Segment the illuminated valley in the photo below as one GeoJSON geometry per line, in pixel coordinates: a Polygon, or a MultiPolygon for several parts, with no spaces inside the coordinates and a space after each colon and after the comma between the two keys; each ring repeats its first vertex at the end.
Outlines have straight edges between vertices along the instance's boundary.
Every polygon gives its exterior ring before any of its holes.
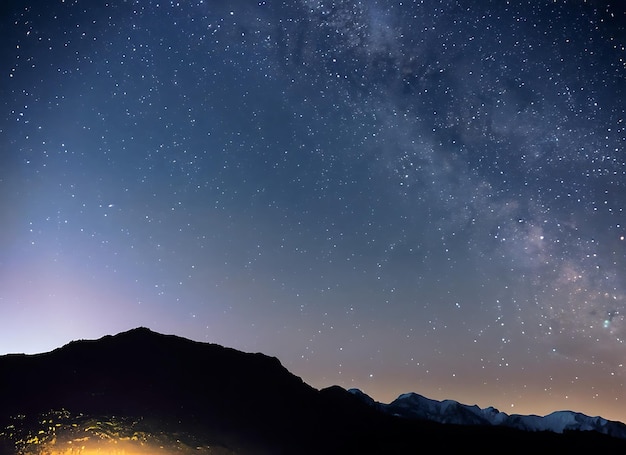
{"type": "Polygon", "coordinates": [[[50,412],[31,419],[23,415],[16,416],[0,433],[0,439],[13,446],[18,455],[97,455],[185,454],[232,454],[237,453],[224,447],[203,445],[196,439],[187,434],[171,432],[159,427],[159,422],[149,422],[143,419],[134,419],[115,417],[89,417],[81,414],[76,416],[65,410],[50,412]]]}

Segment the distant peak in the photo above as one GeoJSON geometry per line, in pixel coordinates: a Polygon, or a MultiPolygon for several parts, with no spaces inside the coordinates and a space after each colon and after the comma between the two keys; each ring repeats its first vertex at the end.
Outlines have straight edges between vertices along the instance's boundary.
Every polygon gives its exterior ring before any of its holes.
{"type": "Polygon", "coordinates": [[[140,326],[129,330],[125,332],[121,332],[120,334],[129,333],[140,333],[153,334],[157,333],[148,328],[143,326],[140,326]]]}
{"type": "Polygon", "coordinates": [[[131,336],[136,337],[146,337],[165,336],[164,334],[154,331],[144,326],[141,326],[120,332],[112,337],[122,337],[122,338],[131,336]]]}

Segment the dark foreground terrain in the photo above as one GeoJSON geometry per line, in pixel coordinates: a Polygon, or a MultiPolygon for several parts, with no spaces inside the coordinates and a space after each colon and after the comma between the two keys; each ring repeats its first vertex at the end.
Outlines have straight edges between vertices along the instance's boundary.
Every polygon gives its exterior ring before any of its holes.
{"type": "Polygon", "coordinates": [[[216,345],[196,342],[140,328],[94,341],[76,341],[49,353],[34,355],[8,355],[0,357],[0,454],[165,454],[346,454],[463,453],[480,451],[484,453],[581,453],[626,454],[626,441],[592,432],[568,432],[564,434],[545,432],[528,432],[502,427],[453,425],[401,418],[382,413],[341,388],[333,387],[318,392],[285,369],[277,359],[260,354],[249,354],[216,345]]]}

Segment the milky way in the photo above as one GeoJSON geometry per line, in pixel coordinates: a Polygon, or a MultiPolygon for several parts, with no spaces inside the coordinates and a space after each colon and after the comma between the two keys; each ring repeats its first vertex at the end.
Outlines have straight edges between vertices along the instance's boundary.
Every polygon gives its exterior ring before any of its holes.
{"type": "Polygon", "coordinates": [[[192,2],[126,1],[25,1],[2,7],[0,97],[0,352],[43,352],[78,338],[94,338],[137,326],[272,355],[313,386],[357,387],[385,403],[407,391],[520,413],[544,413],[565,408],[624,421],[626,337],[626,127],[626,16],[623,8],[596,1],[469,2],[433,1],[408,2],[370,1],[231,2],[207,0],[192,2]]]}

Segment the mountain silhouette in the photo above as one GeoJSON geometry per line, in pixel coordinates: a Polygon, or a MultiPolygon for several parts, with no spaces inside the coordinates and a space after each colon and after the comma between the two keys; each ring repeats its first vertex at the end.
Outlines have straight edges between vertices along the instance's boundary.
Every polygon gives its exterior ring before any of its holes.
{"type": "Polygon", "coordinates": [[[588,416],[581,413],[570,411],[557,411],[545,416],[531,415],[507,414],[492,407],[482,409],[476,405],[466,405],[453,400],[438,401],[427,398],[416,393],[406,393],[401,395],[391,403],[387,404],[377,402],[358,389],[348,389],[350,393],[358,397],[367,404],[389,414],[406,418],[434,421],[442,423],[453,423],[465,425],[495,425],[509,427],[531,431],[549,431],[559,433],[567,431],[594,431],[626,440],[626,424],[616,421],[610,421],[598,416],[588,416]]]}
{"type": "Polygon", "coordinates": [[[420,453],[433,447],[444,452],[474,450],[489,453],[559,453],[588,447],[596,453],[626,453],[626,441],[594,432],[566,431],[562,434],[480,425],[444,424],[421,419],[405,418],[385,412],[338,386],[316,390],[285,369],[276,358],[257,353],[246,353],[214,344],[197,342],[176,336],[159,334],[143,327],[95,340],[74,341],[50,352],[36,355],[12,354],[0,356],[0,454],[63,453],[52,450],[38,452],[37,444],[60,444],[64,436],[68,445],[85,440],[144,445],[144,452],[125,452],[118,448],[118,453],[148,453],[147,444],[155,442],[161,447],[178,444],[177,453],[184,453],[183,446],[192,453],[271,454],[420,453]]]}

